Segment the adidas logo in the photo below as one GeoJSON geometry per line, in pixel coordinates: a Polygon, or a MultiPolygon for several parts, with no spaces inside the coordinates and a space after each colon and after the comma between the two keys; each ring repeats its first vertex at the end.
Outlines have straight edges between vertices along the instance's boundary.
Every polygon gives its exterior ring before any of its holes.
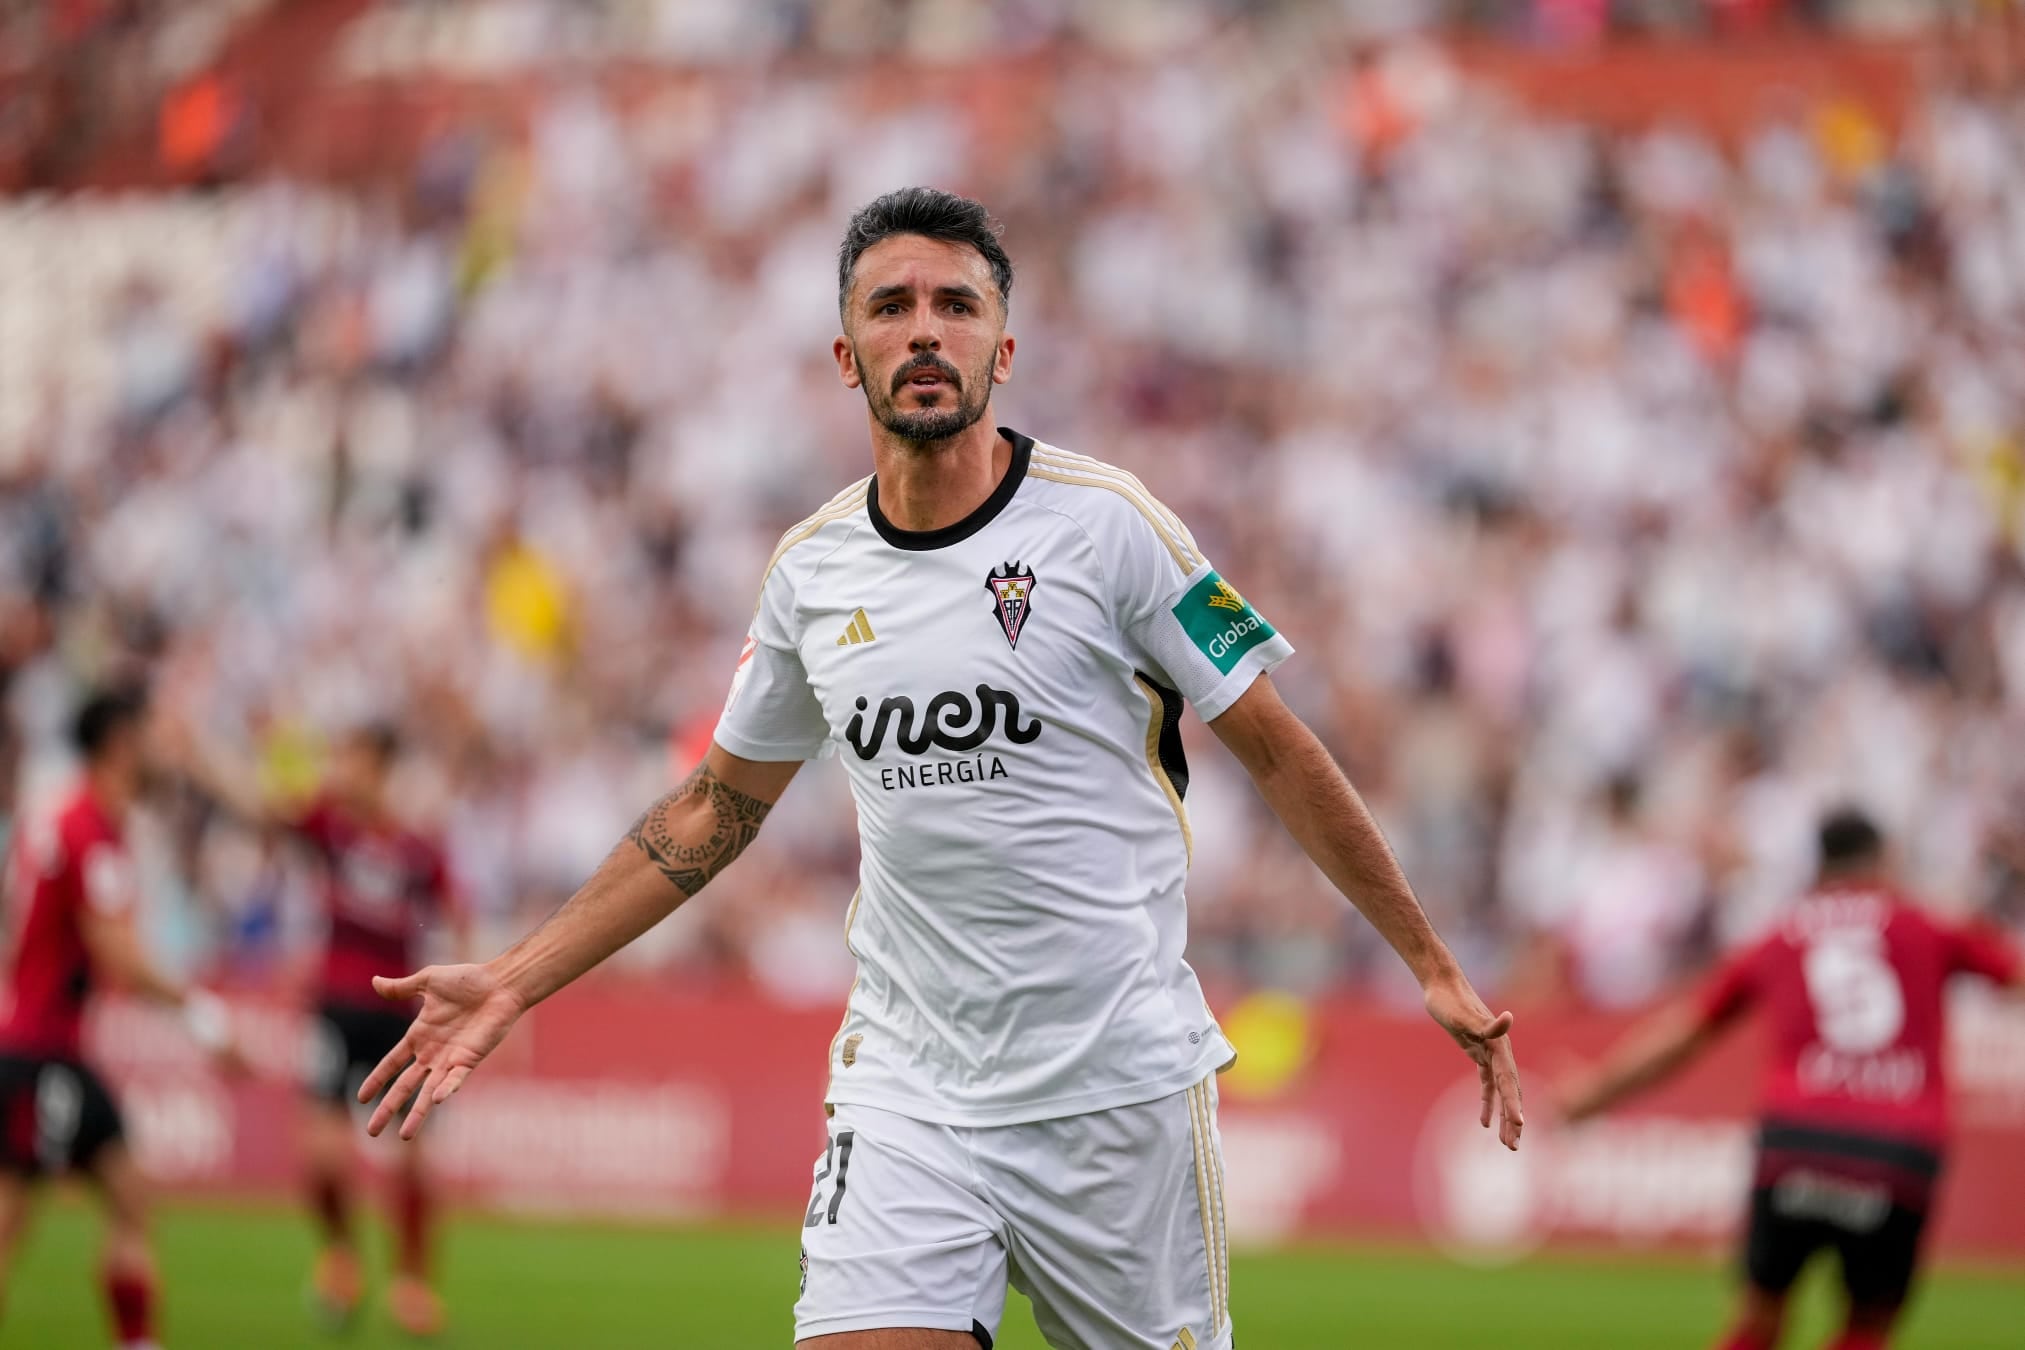
{"type": "Polygon", "coordinates": [[[857,609],[850,624],[836,642],[838,646],[856,645],[874,642],[876,638],[865,610],[861,607],[857,609]]]}
{"type": "Polygon", "coordinates": [[[1171,1350],[1197,1350],[1197,1342],[1191,1331],[1187,1328],[1183,1328],[1171,1350]]]}

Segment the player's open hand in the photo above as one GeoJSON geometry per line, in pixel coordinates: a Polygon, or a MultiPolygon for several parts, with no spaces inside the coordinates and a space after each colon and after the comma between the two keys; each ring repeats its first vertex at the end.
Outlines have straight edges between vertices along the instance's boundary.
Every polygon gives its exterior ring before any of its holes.
{"type": "Polygon", "coordinates": [[[419,997],[423,1004],[405,1036],[364,1081],[358,1099],[368,1103],[391,1082],[392,1086],[374,1110],[367,1127],[368,1134],[376,1137],[412,1098],[414,1102],[398,1132],[403,1140],[413,1139],[431,1110],[454,1094],[478,1063],[503,1040],[525,1008],[521,1000],[485,965],[432,966],[400,979],[374,977],[374,989],[384,998],[401,1003],[419,997]]]}
{"type": "Polygon", "coordinates": [[[1517,1150],[1524,1124],[1522,1096],[1515,1055],[1509,1033],[1514,1021],[1508,1011],[1494,1017],[1466,980],[1439,980],[1426,986],[1425,1000],[1426,1009],[1478,1066],[1481,1083],[1481,1125],[1489,1129],[1496,1109],[1499,1138],[1508,1149],[1517,1150]]]}

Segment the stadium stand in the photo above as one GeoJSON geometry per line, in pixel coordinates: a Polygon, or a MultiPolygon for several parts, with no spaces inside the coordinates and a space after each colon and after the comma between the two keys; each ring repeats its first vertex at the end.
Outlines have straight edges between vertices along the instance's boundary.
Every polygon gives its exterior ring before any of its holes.
{"type": "MultiPolygon", "coordinates": [[[[849,209],[895,182],[936,181],[976,193],[1002,215],[1021,274],[1013,314],[1022,360],[1000,420],[1138,470],[1192,525],[1207,552],[1304,651],[1282,682],[1371,798],[1429,906],[1488,984],[1607,1007],[1635,1004],[1752,930],[1804,873],[1811,813],[1855,789],[1914,851],[1914,877],[1949,904],[2020,914],[2019,859],[2000,826],[2025,817],[2025,579],[2020,550],[2025,494],[2025,187],[2017,72],[1989,59],[1931,63],[1899,121],[1829,98],[1766,114],[1734,145],[1677,124],[1609,135],[1526,108],[1413,36],[1313,63],[1249,32],[1185,42],[1144,63],[1050,27],[1092,7],[1027,5],[1055,59],[990,80],[891,85],[846,64],[783,88],[734,73],[627,98],[570,75],[525,90],[511,115],[458,105],[393,178],[318,185],[276,168],[212,193],[0,198],[0,662],[21,803],[49,783],[70,691],[122,662],[151,662],[166,698],[225,733],[252,726],[280,792],[303,786],[322,739],[360,717],[397,716],[418,748],[401,790],[444,822],[491,945],[555,904],[708,735],[775,535],[862,468],[857,409],[829,369],[834,234],[849,209]]],[[[1198,734],[1193,960],[1212,984],[1317,992],[1378,979],[1373,942],[1198,734]]],[[[818,773],[789,796],[750,860],[623,961],[745,979],[795,1001],[834,1002],[852,973],[837,936],[856,852],[842,783],[818,773]]],[[[269,960],[291,888],[268,853],[221,821],[175,822],[231,960],[269,960]]],[[[827,5],[786,6],[748,50],[785,60],[820,42],[827,5]]],[[[373,24],[483,22],[478,4],[379,7],[373,24]]],[[[337,48],[353,77],[377,40],[362,26],[337,48]]],[[[1890,4],[1850,4],[1844,17],[1888,20],[1890,4]]]]}

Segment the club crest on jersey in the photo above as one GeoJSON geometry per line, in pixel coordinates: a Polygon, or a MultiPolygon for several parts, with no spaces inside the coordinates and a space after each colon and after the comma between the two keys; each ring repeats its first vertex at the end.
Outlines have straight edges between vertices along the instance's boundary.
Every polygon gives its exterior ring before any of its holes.
{"type": "Polygon", "coordinates": [[[1031,568],[1023,568],[1017,560],[993,569],[987,578],[987,588],[993,593],[997,619],[1011,647],[1016,650],[1018,640],[1031,611],[1031,593],[1038,581],[1031,568]]]}

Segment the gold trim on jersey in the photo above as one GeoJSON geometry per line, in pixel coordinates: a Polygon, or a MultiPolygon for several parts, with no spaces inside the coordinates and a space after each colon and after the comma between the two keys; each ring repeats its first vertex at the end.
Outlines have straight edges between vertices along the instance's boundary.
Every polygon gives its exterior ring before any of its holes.
{"type": "Polygon", "coordinates": [[[1208,1334],[1213,1341],[1220,1332],[1227,1317],[1227,1294],[1223,1266],[1219,1258],[1222,1233],[1219,1202],[1213,1198],[1219,1179],[1212,1160],[1213,1140],[1206,1121],[1206,1099],[1201,1083],[1186,1090],[1199,1209],[1203,1229],[1210,1298],[1210,1322],[1208,1334]]]}
{"type": "MultiPolygon", "coordinates": [[[[763,571],[759,591],[761,597],[772,572],[791,549],[811,537],[826,525],[850,515],[863,505],[872,479],[869,475],[846,488],[817,511],[788,530],[782,537],[763,571]]],[[[756,600],[755,613],[760,605],[756,600]]]]}
{"type": "Polygon", "coordinates": [[[1157,497],[1136,475],[1120,467],[1095,458],[1054,447],[1037,445],[1035,454],[1048,460],[1060,468],[1116,478],[1126,484],[1148,505],[1166,520],[1174,536],[1199,566],[1203,560],[1191,534],[1176,513],[1157,497]]]}
{"type": "Polygon", "coordinates": [[[1152,703],[1145,743],[1146,759],[1153,776],[1165,795],[1176,816],[1184,842],[1186,863],[1192,867],[1193,835],[1183,800],[1172,779],[1160,761],[1159,741],[1166,710],[1165,702],[1155,687],[1142,675],[1135,673],[1134,679],[1152,703]]]}
{"type": "Polygon", "coordinates": [[[1143,516],[1166,547],[1183,577],[1192,574],[1199,565],[1190,549],[1178,542],[1160,512],[1151,507],[1124,482],[1072,466],[1059,464],[1051,459],[1045,459],[1037,452],[1029,464],[1027,476],[1074,486],[1100,488],[1116,493],[1132,504],[1143,516]]]}
{"type": "Polygon", "coordinates": [[[1093,458],[1050,447],[1037,447],[1034,454],[1050,466],[1062,471],[1115,480],[1123,484],[1142,505],[1152,510],[1166,524],[1169,533],[1198,566],[1203,559],[1190,532],[1177,514],[1156,496],[1137,476],[1126,470],[1093,458]]]}

